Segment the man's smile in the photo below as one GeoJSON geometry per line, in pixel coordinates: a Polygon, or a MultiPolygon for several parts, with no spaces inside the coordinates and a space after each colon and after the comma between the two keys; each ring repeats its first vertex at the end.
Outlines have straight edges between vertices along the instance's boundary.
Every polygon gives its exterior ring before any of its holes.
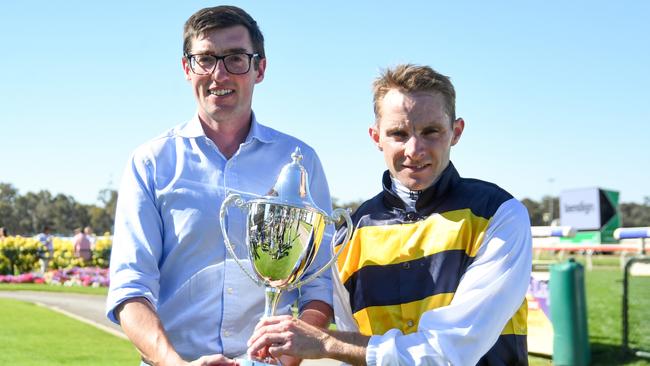
{"type": "Polygon", "coordinates": [[[402,167],[406,169],[410,170],[413,172],[419,172],[428,168],[428,167],[432,165],[429,163],[422,163],[418,164],[402,164],[402,167]]]}
{"type": "Polygon", "coordinates": [[[223,96],[228,95],[234,93],[234,90],[232,89],[211,89],[213,90],[209,90],[209,94],[212,95],[219,96],[223,96]]]}

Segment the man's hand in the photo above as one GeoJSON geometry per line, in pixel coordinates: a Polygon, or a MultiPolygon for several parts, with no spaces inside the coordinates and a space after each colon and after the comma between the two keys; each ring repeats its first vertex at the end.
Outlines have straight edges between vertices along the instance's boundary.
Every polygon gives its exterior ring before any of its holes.
{"type": "Polygon", "coordinates": [[[282,356],[282,363],[289,356],[299,359],[307,359],[330,358],[356,365],[366,365],[366,350],[370,337],[354,332],[347,332],[322,329],[290,316],[277,316],[261,319],[248,343],[248,356],[263,359],[270,355],[277,358],[282,356]]]}
{"type": "Polygon", "coordinates": [[[228,358],[220,354],[211,355],[203,356],[198,359],[191,362],[187,365],[194,366],[236,366],[240,365],[234,360],[228,358]]]}
{"type": "Polygon", "coordinates": [[[270,354],[272,356],[276,358],[285,355],[301,358],[312,359],[326,357],[325,343],[329,335],[323,330],[291,316],[275,316],[260,320],[255,330],[248,343],[249,348],[247,353],[252,357],[262,359],[270,354]]]}

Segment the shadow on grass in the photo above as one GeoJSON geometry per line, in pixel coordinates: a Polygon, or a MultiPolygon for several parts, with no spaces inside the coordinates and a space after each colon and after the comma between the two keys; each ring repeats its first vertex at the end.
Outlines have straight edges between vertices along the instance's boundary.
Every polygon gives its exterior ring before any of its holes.
{"type": "Polygon", "coordinates": [[[636,356],[632,353],[624,353],[622,347],[618,345],[595,343],[591,342],[591,365],[596,366],[623,365],[650,365],[650,359],[640,357],[636,356]]]}
{"type": "MultiPolygon", "coordinates": [[[[635,356],[632,352],[624,354],[621,346],[608,344],[596,343],[590,343],[591,351],[591,361],[590,366],[613,366],[617,365],[636,366],[650,366],[650,359],[635,356]]],[[[548,356],[530,353],[529,356],[529,362],[530,366],[541,366],[552,365],[552,358],[548,356]]]]}

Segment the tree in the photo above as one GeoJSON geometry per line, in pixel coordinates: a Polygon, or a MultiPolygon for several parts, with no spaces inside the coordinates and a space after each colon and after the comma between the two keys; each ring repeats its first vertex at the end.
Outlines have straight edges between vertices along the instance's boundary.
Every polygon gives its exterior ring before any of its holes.
{"type": "Polygon", "coordinates": [[[117,199],[117,191],[105,189],[100,192],[99,200],[103,203],[103,207],[82,204],[78,202],[71,196],[60,194],[53,196],[49,191],[29,192],[22,196],[11,184],[0,183],[0,226],[6,227],[10,234],[17,235],[30,236],[42,231],[44,226],[50,226],[53,232],[65,235],[71,234],[75,228],[79,228],[90,225],[99,233],[103,233],[112,229],[117,199]]]}
{"type": "Polygon", "coordinates": [[[540,205],[544,212],[543,216],[542,225],[550,226],[555,219],[559,219],[559,213],[560,209],[559,202],[559,198],[551,196],[544,196],[540,205]]]}
{"type": "Polygon", "coordinates": [[[521,201],[528,210],[532,226],[547,226],[551,225],[551,221],[554,220],[559,219],[559,201],[558,197],[544,196],[541,203],[528,198],[521,199],[521,201]]]}
{"type": "Polygon", "coordinates": [[[104,208],[94,207],[90,208],[90,217],[91,225],[97,233],[112,232],[114,223],[117,202],[118,194],[117,190],[103,189],[98,196],[98,200],[102,201],[104,208]]]}
{"type": "Polygon", "coordinates": [[[88,212],[88,207],[75,201],[73,197],[60,194],[51,200],[48,210],[49,212],[50,221],[55,229],[62,234],[71,234],[75,228],[82,228],[90,224],[90,220],[88,212]]]}
{"type": "Polygon", "coordinates": [[[116,190],[108,189],[104,189],[99,192],[98,198],[104,205],[104,209],[108,211],[110,217],[114,218],[117,203],[118,193],[116,190]]]}
{"type": "MultiPolygon", "coordinates": [[[[15,231],[16,234],[27,235],[40,232],[44,226],[52,226],[49,213],[50,203],[52,199],[51,193],[43,190],[36,193],[29,192],[25,195],[16,197],[14,208],[18,222],[15,231]]],[[[53,231],[57,230],[53,226],[53,231]]]]}
{"type": "Polygon", "coordinates": [[[6,228],[11,235],[15,231],[18,225],[18,221],[14,211],[15,202],[17,195],[18,191],[10,184],[0,183],[0,226],[6,228]]]}
{"type": "Polygon", "coordinates": [[[541,204],[533,200],[528,198],[524,198],[521,202],[527,208],[531,222],[531,225],[535,226],[539,226],[543,225],[543,209],[541,204]]]}
{"type": "Polygon", "coordinates": [[[650,226],[650,203],[646,199],[646,203],[642,205],[635,203],[621,203],[619,206],[621,217],[621,227],[645,227],[650,226]]]}

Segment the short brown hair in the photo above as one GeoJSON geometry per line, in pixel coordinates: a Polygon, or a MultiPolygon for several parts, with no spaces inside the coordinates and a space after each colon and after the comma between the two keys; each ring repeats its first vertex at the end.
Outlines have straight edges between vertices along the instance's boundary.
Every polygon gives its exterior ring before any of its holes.
{"type": "Polygon", "coordinates": [[[445,100],[445,109],[452,123],[456,120],[455,111],[455,101],[456,97],[455,90],[449,78],[437,72],[428,66],[423,66],[411,64],[400,64],[393,68],[384,69],[379,77],[373,82],[374,106],[375,119],[378,121],[380,117],[380,101],[386,94],[389,90],[394,89],[407,93],[420,92],[438,92],[442,94],[445,100]]]}
{"type": "Polygon", "coordinates": [[[251,40],[254,52],[258,54],[260,59],[265,58],[264,42],[264,38],[255,20],[246,12],[242,9],[234,6],[219,6],[202,9],[193,14],[186,22],[184,26],[184,32],[183,51],[185,55],[190,53],[192,40],[197,37],[203,35],[207,32],[214,29],[220,29],[240,25],[244,26],[248,30],[251,40]]]}

